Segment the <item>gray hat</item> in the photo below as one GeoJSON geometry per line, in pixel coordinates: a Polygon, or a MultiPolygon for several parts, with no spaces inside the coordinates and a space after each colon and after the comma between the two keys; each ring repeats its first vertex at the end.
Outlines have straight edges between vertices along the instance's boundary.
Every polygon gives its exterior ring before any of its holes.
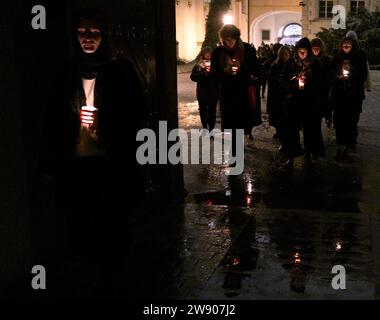
{"type": "Polygon", "coordinates": [[[356,32],[352,30],[351,30],[346,33],[346,37],[348,37],[356,41],[358,41],[358,36],[356,32]]]}

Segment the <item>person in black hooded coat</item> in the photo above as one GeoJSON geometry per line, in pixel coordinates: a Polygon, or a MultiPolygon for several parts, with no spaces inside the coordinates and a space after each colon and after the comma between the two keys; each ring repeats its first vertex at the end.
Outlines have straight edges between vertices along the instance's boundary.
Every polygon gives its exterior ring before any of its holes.
{"type": "Polygon", "coordinates": [[[307,160],[311,160],[311,156],[318,157],[324,157],[325,151],[321,130],[322,108],[319,98],[321,90],[322,71],[319,62],[312,57],[311,46],[309,39],[303,37],[296,45],[294,51],[294,57],[287,62],[280,76],[280,89],[285,97],[285,122],[283,139],[283,143],[281,151],[288,157],[287,166],[292,167],[294,157],[301,156],[304,152],[300,143],[300,136],[299,131],[303,128],[304,142],[304,147],[306,152],[307,160]]]}
{"type": "Polygon", "coordinates": [[[197,87],[196,91],[202,127],[210,132],[214,129],[216,121],[216,111],[217,105],[219,98],[219,88],[217,80],[211,76],[211,63],[212,47],[206,47],[202,49],[201,54],[200,62],[195,65],[192,70],[190,77],[192,81],[197,82],[197,87]]]}
{"type": "Polygon", "coordinates": [[[107,37],[106,23],[102,14],[96,9],[84,9],[79,12],[74,22],[74,32],[75,56],[68,71],[66,85],[52,93],[52,102],[45,116],[44,139],[41,154],[41,168],[44,174],[54,178],[56,182],[56,197],[57,206],[65,211],[68,236],[68,253],[69,259],[100,262],[104,265],[113,265],[112,260],[120,255],[119,244],[127,243],[130,212],[144,195],[143,174],[142,168],[136,163],[136,132],[144,126],[144,96],[138,75],[130,62],[111,58],[107,37]],[[133,181],[133,186],[126,194],[120,186],[133,181]],[[97,111],[82,111],[84,106],[97,108],[97,111]]]}
{"type": "Polygon", "coordinates": [[[337,154],[337,158],[346,157],[349,147],[355,149],[357,143],[358,129],[358,124],[362,110],[362,104],[365,97],[365,89],[364,85],[368,75],[367,62],[365,55],[359,49],[356,41],[349,37],[345,37],[341,42],[339,52],[333,57],[331,67],[333,83],[332,98],[333,102],[334,114],[333,121],[336,132],[337,154]]]}

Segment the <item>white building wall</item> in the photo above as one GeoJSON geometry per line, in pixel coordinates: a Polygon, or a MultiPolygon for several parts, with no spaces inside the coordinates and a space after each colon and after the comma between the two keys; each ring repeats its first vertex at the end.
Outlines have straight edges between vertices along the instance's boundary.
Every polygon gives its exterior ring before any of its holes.
{"type": "Polygon", "coordinates": [[[205,35],[205,21],[204,0],[192,0],[190,8],[187,0],[180,0],[176,7],[176,28],[177,40],[179,43],[179,58],[190,61],[194,59],[198,54],[205,35]]]}
{"type": "MultiPolygon", "coordinates": [[[[178,52],[179,58],[189,61],[193,60],[198,55],[205,36],[205,27],[208,10],[208,6],[204,0],[191,0],[191,7],[189,7],[187,0],[180,0],[176,6],[176,26],[177,40],[179,44],[178,52]]],[[[231,15],[233,19],[233,24],[237,26],[241,31],[243,41],[248,41],[248,0],[232,0],[231,6],[229,11],[227,14],[231,15]],[[242,1],[245,1],[246,14],[241,13],[243,4],[242,1]]]]}
{"type": "Polygon", "coordinates": [[[274,11],[265,14],[257,18],[253,23],[251,29],[251,41],[257,48],[262,42],[262,30],[270,30],[270,40],[263,42],[266,44],[274,43],[278,42],[278,38],[282,36],[282,29],[289,24],[294,23],[301,24],[301,15],[297,13],[291,12],[278,12],[274,11]]]}

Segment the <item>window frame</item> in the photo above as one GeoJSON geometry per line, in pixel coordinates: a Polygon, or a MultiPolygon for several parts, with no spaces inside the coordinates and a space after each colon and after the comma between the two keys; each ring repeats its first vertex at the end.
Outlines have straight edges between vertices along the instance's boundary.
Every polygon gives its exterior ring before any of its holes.
{"type": "Polygon", "coordinates": [[[334,1],[332,0],[319,0],[318,3],[318,15],[319,19],[329,19],[333,18],[332,9],[334,5],[334,1]],[[322,11],[322,4],[324,9],[323,15],[321,15],[322,11]],[[330,11],[329,9],[330,7],[330,11]]]}

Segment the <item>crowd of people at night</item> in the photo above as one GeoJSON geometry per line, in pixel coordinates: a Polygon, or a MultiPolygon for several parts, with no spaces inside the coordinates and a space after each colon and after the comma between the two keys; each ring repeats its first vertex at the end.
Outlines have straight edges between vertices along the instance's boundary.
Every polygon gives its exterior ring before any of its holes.
{"type": "Polygon", "coordinates": [[[269,125],[275,128],[274,139],[278,139],[280,143],[279,152],[284,155],[284,168],[292,168],[296,157],[305,156],[306,161],[311,164],[314,159],[325,157],[325,145],[322,132],[323,121],[329,128],[333,125],[336,135],[336,159],[343,159],[356,150],[359,121],[366,89],[370,90],[369,68],[365,53],[360,49],[355,31],[349,31],[340,42],[339,46],[332,55],[328,55],[323,41],[319,38],[309,39],[305,37],[299,40],[294,47],[278,43],[269,45],[262,45],[256,49],[253,45],[242,41],[239,29],[233,25],[224,25],[219,33],[220,42],[214,50],[210,47],[202,48],[200,61],[194,66],[190,78],[197,83],[197,95],[202,126],[211,132],[215,128],[216,108],[219,100],[222,130],[229,129],[233,132],[243,128],[249,138],[253,140],[252,131],[254,127],[262,124],[261,111],[261,99],[265,97],[266,92],[269,125]],[[303,145],[301,141],[301,131],[303,135],[303,145]]]}

